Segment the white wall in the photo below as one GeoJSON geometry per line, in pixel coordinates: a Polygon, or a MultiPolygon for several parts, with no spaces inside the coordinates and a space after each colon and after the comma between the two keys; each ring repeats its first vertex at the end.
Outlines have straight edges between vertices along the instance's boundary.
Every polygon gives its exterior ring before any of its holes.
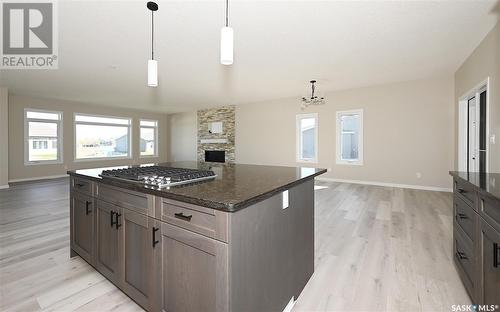
{"type": "Polygon", "coordinates": [[[9,124],[8,113],[8,89],[6,88],[0,87],[0,188],[8,187],[8,142],[8,128],[9,124]]]}
{"type": "MultiPolygon", "coordinates": [[[[319,162],[313,166],[332,169],[322,177],[339,179],[411,185],[440,188],[451,188],[451,178],[447,172],[453,168],[454,134],[454,83],[452,74],[415,81],[404,82],[350,90],[326,93],[327,104],[300,110],[300,98],[291,98],[236,106],[236,163],[245,163],[297,166],[311,166],[311,164],[296,163],[296,114],[318,112],[319,122],[319,162]],[[336,138],[336,111],[364,108],[364,166],[335,165],[336,138]]],[[[195,135],[196,121],[194,113],[169,115],[170,148],[170,160],[196,159],[196,140],[195,135]]]]}
{"type": "Polygon", "coordinates": [[[193,161],[197,160],[197,114],[195,110],[194,112],[173,114],[168,116],[168,142],[169,146],[168,151],[168,161],[193,161]]]}
{"type": "MultiPolygon", "coordinates": [[[[498,23],[483,40],[480,44],[464,62],[460,67],[455,74],[455,105],[458,106],[459,99],[472,89],[478,86],[478,84],[485,80],[489,77],[490,86],[489,87],[489,121],[490,135],[496,135],[496,144],[490,144],[489,157],[490,163],[489,167],[490,171],[500,173],[500,23],[498,23]]],[[[455,167],[458,168],[458,110],[457,110],[455,127],[456,129],[455,143],[457,147],[455,154],[455,167]]]]}
{"type": "Polygon", "coordinates": [[[416,81],[398,83],[330,93],[326,93],[327,105],[310,107],[301,112],[299,98],[284,99],[270,102],[237,106],[236,117],[236,162],[295,166],[299,165],[310,166],[296,162],[296,139],[295,124],[296,114],[318,112],[319,124],[319,162],[313,166],[332,169],[322,177],[341,179],[447,188],[451,187],[451,179],[447,172],[453,168],[453,140],[454,136],[453,117],[453,77],[449,75],[416,81]],[[336,165],[336,111],[356,109],[364,109],[364,166],[336,165]],[[416,177],[419,172],[421,177],[416,177]]]}

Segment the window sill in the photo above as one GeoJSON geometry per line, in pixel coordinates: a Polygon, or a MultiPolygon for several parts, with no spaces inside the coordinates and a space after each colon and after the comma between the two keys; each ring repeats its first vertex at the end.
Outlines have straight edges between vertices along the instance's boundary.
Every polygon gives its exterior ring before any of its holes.
{"type": "Polygon", "coordinates": [[[318,161],[315,159],[308,160],[306,159],[297,159],[296,161],[297,163],[310,164],[318,164],[318,161]]]}
{"type": "Polygon", "coordinates": [[[28,161],[24,163],[25,166],[29,166],[44,165],[52,165],[63,164],[63,161],[61,160],[55,160],[51,161],[28,161]]]}
{"type": "Polygon", "coordinates": [[[346,165],[359,166],[363,166],[363,162],[361,161],[341,161],[337,160],[336,165],[346,165]]]}
{"type": "Polygon", "coordinates": [[[132,160],[132,157],[108,157],[102,158],[88,158],[74,159],[74,162],[86,162],[99,161],[103,161],[122,160],[132,160]]]}

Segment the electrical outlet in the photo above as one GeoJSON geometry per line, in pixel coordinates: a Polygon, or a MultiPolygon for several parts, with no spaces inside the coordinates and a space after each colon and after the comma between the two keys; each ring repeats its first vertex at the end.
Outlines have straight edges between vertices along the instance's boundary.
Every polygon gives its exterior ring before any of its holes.
{"type": "Polygon", "coordinates": [[[490,142],[491,144],[495,144],[496,138],[495,134],[491,134],[493,135],[490,135],[490,142]]]}
{"type": "Polygon", "coordinates": [[[422,176],[423,175],[419,172],[418,173],[417,171],[416,176],[419,180],[422,176]]]}
{"type": "Polygon", "coordinates": [[[285,209],[289,207],[289,191],[287,190],[282,193],[282,209],[285,209]]]}

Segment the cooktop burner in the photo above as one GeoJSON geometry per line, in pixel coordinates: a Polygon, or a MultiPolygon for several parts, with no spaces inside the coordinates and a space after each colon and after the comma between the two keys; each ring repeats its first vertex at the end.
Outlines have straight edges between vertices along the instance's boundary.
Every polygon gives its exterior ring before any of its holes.
{"type": "Polygon", "coordinates": [[[100,176],[104,178],[110,178],[132,182],[159,187],[166,187],[184,184],[211,179],[215,178],[216,174],[210,170],[203,170],[180,168],[153,166],[146,167],[136,167],[121,169],[103,170],[100,176]]]}

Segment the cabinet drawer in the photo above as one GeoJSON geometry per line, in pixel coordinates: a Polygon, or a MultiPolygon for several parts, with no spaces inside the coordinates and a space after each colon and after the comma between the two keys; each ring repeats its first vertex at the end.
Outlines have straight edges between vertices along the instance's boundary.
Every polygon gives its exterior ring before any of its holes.
{"type": "Polygon", "coordinates": [[[94,183],[88,180],[76,177],[71,178],[71,189],[90,196],[93,196],[93,187],[94,183]]]}
{"type": "Polygon", "coordinates": [[[97,187],[96,197],[101,200],[110,203],[114,204],[118,206],[126,208],[136,212],[151,216],[153,216],[154,208],[154,200],[152,195],[136,192],[99,183],[97,187]]]}
{"type": "Polygon", "coordinates": [[[495,230],[500,232],[500,200],[496,199],[489,195],[481,193],[479,193],[479,213],[495,230]]]}
{"type": "Polygon", "coordinates": [[[475,225],[477,221],[478,216],[474,210],[467,204],[457,195],[455,195],[453,203],[454,207],[454,221],[457,226],[465,233],[466,237],[470,243],[473,243],[475,239],[474,231],[475,225]]]}
{"type": "Polygon", "coordinates": [[[475,275],[475,259],[472,245],[467,242],[455,228],[453,235],[453,255],[457,270],[462,281],[465,287],[471,298],[475,298],[475,288],[476,282],[475,275]]]}
{"type": "Polygon", "coordinates": [[[475,191],[472,185],[466,182],[463,182],[455,178],[454,183],[454,194],[458,196],[473,207],[474,209],[475,195],[475,191]]]}
{"type": "Polygon", "coordinates": [[[223,241],[227,241],[227,213],[222,212],[207,208],[167,199],[163,198],[159,198],[160,215],[159,218],[163,221],[192,231],[209,237],[218,239],[223,241]]]}

